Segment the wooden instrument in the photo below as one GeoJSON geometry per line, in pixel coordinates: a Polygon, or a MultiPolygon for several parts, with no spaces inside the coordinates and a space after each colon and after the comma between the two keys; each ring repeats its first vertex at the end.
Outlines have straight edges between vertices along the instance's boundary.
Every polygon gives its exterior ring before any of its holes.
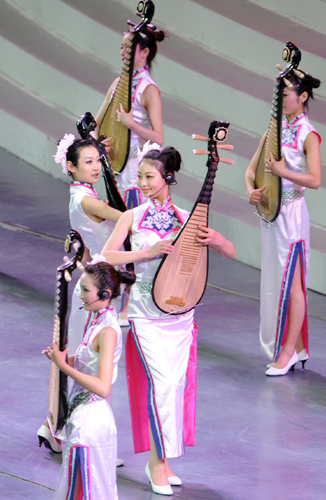
{"type": "MultiPolygon", "coordinates": [[[[84,251],[84,246],[81,238],[78,232],[71,230],[66,240],[65,246],[66,252],[70,252],[73,241],[78,242],[74,246],[78,247],[74,256],[61,266],[57,268],[57,275],[55,301],[55,310],[54,321],[53,342],[57,343],[59,350],[63,351],[66,347],[68,324],[67,320],[68,304],[68,284],[71,280],[71,273],[78,267],[82,272],[83,268],[81,261],[84,251]]],[[[54,435],[62,429],[66,421],[68,405],[67,404],[67,376],[59,370],[55,363],[52,362],[50,370],[49,387],[48,414],[47,419],[52,435],[54,435]]]]}
{"type": "Polygon", "coordinates": [[[127,44],[126,55],[123,62],[122,71],[113,96],[110,102],[100,127],[99,135],[105,134],[108,138],[112,138],[110,145],[110,163],[114,172],[121,172],[124,168],[128,160],[130,144],[130,130],[120,122],[117,121],[117,112],[120,108],[121,103],[127,113],[131,108],[133,70],[134,64],[134,57],[137,44],[139,40],[137,33],[146,32],[147,27],[155,30],[155,27],[148,26],[154,14],[155,6],[151,0],[141,0],[138,5],[136,14],[142,17],[142,21],[138,24],[128,21],[130,26],[127,44]]]}
{"type": "MultiPolygon", "coordinates": [[[[153,299],[157,307],[162,311],[168,314],[184,314],[193,308],[201,299],[205,291],[208,271],[208,246],[196,243],[196,236],[199,224],[208,227],[208,210],[211,199],[214,181],[219,161],[232,164],[233,160],[219,158],[217,143],[222,142],[226,139],[230,122],[214,121],[209,125],[208,138],[202,136],[194,135],[194,139],[208,141],[208,151],[194,150],[194,154],[208,154],[207,166],[208,170],[203,186],[195,204],[187,220],[179,232],[173,244],[175,248],[173,252],[164,256],[154,278],[152,290],[153,299]]],[[[223,149],[233,149],[231,145],[223,149]]]]}
{"type": "Polygon", "coordinates": [[[266,185],[267,186],[260,201],[257,206],[258,215],[267,222],[273,222],[278,216],[281,204],[282,188],[281,178],[279,176],[266,171],[266,162],[270,157],[271,152],[278,162],[281,158],[281,142],[282,126],[283,104],[283,91],[286,86],[293,87],[286,77],[290,76],[292,72],[301,73],[296,69],[301,59],[301,51],[293,44],[288,41],[284,50],[282,56],[285,61],[290,63],[287,68],[283,70],[280,66],[276,67],[282,70],[276,77],[271,112],[271,117],[269,125],[263,145],[256,172],[255,181],[255,188],[258,189],[266,185]]]}

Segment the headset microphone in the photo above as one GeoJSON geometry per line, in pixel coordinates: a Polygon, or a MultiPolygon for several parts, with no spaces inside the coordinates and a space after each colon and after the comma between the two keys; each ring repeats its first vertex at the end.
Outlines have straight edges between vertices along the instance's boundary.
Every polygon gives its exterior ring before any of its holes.
{"type": "MultiPolygon", "coordinates": [[[[87,306],[92,304],[96,302],[101,300],[102,299],[98,299],[96,300],[95,300],[91,302],[86,304],[87,306]]],[[[80,310],[84,308],[84,304],[83,306],[79,307],[80,310]]]]}
{"type": "Polygon", "coordinates": [[[166,183],[166,184],[170,185],[174,185],[178,183],[177,182],[174,177],[173,173],[169,172],[167,172],[163,177],[166,183]]]}
{"type": "Polygon", "coordinates": [[[149,198],[153,198],[155,196],[163,189],[166,184],[169,185],[176,185],[177,183],[172,173],[167,173],[163,175],[163,178],[165,182],[160,189],[153,194],[149,196],[149,198]]]}
{"type": "MultiPolygon", "coordinates": [[[[87,306],[92,304],[98,301],[103,301],[111,298],[111,293],[105,290],[103,290],[98,292],[98,299],[91,302],[85,305],[87,305],[87,306]]],[[[84,308],[84,304],[83,306],[79,307],[80,310],[84,308]]]]}

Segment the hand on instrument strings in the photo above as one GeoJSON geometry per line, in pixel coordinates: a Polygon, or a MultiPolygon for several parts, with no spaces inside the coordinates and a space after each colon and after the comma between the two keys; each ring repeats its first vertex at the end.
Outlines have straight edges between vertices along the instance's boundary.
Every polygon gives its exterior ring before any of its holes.
{"type": "Polygon", "coordinates": [[[284,156],[283,158],[282,156],[280,161],[277,161],[272,153],[270,153],[270,158],[266,161],[266,165],[265,172],[275,174],[281,177],[285,176],[284,175],[284,172],[286,169],[284,156]]]}
{"type": "Polygon", "coordinates": [[[208,245],[212,250],[216,252],[223,257],[228,258],[235,258],[235,249],[233,244],[229,241],[220,233],[208,227],[199,224],[196,234],[196,241],[195,246],[201,246],[208,245]]]}
{"type": "Polygon", "coordinates": [[[64,365],[68,364],[66,362],[66,357],[68,352],[68,348],[63,351],[60,351],[57,346],[57,342],[54,342],[52,346],[53,347],[47,347],[47,349],[43,350],[41,354],[45,354],[48,358],[49,359],[55,363],[58,367],[60,370],[64,365]]]}
{"type": "Polygon", "coordinates": [[[214,230],[209,227],[203,226],[204,225],[200,225],[198,226],[198,230],[196,233],[196,241],[195,246],[208,245],[213,244],[218,245],[218,236],[220,236],[224,239],[221,235],[214,230]]]}
{"type": "Polygon", "coordinates": [[[166,240],[164,241],[160,241],[148,249],[148,258],[154,258],[162,254],[169,254],[173,252],[174,251],[174,247],[171,243],[174,241],[172,240],[166,240]]]}
{"type": "Polygon", "coordinates": [[[122,104],[120,104],[120,109],[117,110],[117,121],[120,122],[128,128],[130,129],[134,121],[133,118],[133,108],[128,112],[126,112],[122,104]]]}
{"type": "Polygon", "coordinates": [[[254,189],[250,192],[249,203],[255,205],[257,205],[261,200],[263,196],[263,193],[267,187],[266,185],[265,185],[258,189],[254,189]]]}

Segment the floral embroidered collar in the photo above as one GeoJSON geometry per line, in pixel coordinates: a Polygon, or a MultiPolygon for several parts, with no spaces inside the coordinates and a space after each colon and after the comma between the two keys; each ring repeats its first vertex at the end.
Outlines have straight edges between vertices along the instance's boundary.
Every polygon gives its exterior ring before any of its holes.
{"type": "Polygon", "coordinates": [[[137,77],[136,76],[144,71],[148,70],[148,66],[146,64],[145,66],[139,69],[134,71],[133,74],[133,78],[137,77]]]}
{"type": "Polygon", "coordinates": [[[306,116],[306,111],[305,111],[299,115],[291,120],[289,122],[286,118],[285,125],[286,123],[286,128],[290,128],[292,131],[295,126],[297,122],[306,116]]]}
{"type": "Polygon", "coordinates": [[[93,328],[89,328],[90,326],[94,327],[102,321],[97,321],[109,310],[113,310],[113,306],[109,306],[105,308],[104,308],[99,311],[93,315],[92,311],[89,312],[85,326],[83,337],[83,344],[87,343],[92,331],[93,331],[93,328]],[[91,320],[92,314],[93,318],[91,320]]]}
{"type": "Polygon", "coordinates": [[[82,187],[86,188],[86,192],[87,190],[91,196],[92,195],[98,199],[99,199],[99,195],[91,184],[84,182],[75,181],[71,181],[70,184],[71,188],[78,187],[82,187]]]}
{"type": "Polygon", "coordinates": [[[156,211],[157,212],[167,212],[172,205],[172,200],[170,194],[167,199],[165,201],[162,206],[159,203],[159,202],[154,199],[151,198],[150,197],[149,202],[151,205],[156,211]]]}

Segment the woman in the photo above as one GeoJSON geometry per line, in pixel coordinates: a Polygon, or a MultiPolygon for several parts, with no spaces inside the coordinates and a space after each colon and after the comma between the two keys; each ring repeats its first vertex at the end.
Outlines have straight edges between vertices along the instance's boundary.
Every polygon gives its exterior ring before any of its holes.
{"type": "MultiPolygon", "coordinates": [[[[151,77],[150,72],[152,62],[156,56],[157,48],[157,41],[163,41],[165,34],[161,31],[156,31],[149,33],[136,34],[137,44],[134,59],[134,70],[132,84],[132,108],[128,114],[121,104],[117,114],[117,120],[131,130],[129,159],[122,172],[116,175],[118,187],[129,209],[142,203],[141,192],[137,186],[138,161],[137,151],[148,141],[162,145],[164,140],[161,99],[159,88],[151,77]]],[[[112,84],[96,117],[97,127],[94,133],[97,138],[98,133],[111,99],[115,91],[119,78],[112,84]]],[[[126,55],[126,48],[130,33],[126,32],[122,38],[121,55],[123,61],[126,55]]],[[[110,137],[104,141],[109,154],[110,137]]]]}
{"type": "MultiPolygon", "coordinates": [[[[306,293],[309,267],[310,243],[309,217],[304,196],[305,188],[318,189],[321,183],[320,136],[308,119],[307,112],[309,97],[313,98],[313,88],[318,88],[321,82],[307,74],[301,79],[293,75],[289,79],[294,88],[285,87],[283,98],[283,112],[286,118],[282,125],[282,158],[278,163],[272,154],[266,163],[266,171],[282,177],[282,201],[280,213],[273,225],[261,222],[262,238],[261,309],[260,339],[263,350],[275,362],[267,366],[266,375],[273,376],[284,375],[300,360],[304,366],[305,361],[309,358],[306,293]]],[[[245,183],[250,203],[256,205],[261,199],[266,186],[256,190],[254,180],[264,136],[257,150],[247,169],[245,176],[245,183]]]]}
{"type": "MultiPolygon", "coordinates": [[[[162,150],[156,148],[146,152],[139,165],[138,185],[148,202],[123,214],[102,252],[114,265],[135,262],[136,282],[131,291],[128,312],[131,328],[126,346],[127,374],[135,448],[135,452],[150,450],[151,454],[145,470],[155,492],[160,494],[171,495],[173,492],[170,485],[181,485],[181,481],[171,470],[166,459],[184,454],[184,445],[193,444],[194,437],[195,388],[196,368],[196,329],[193,317],[193,311],[177,316],[169,316],[162,314],[154,304],[151,294],[151,288],[154,276],[163,254],[168,254],[174,250],[172,242],[187,217],[188,213],[173,205],[169,191],[169,185],[174,182],[174,173],[180,169],[181,159],[180,154],[173,148],[166,148],[162,150]],[[131,236],[132,252],[118,251],[128,232],[131,236]],[[147,397],[144,387],[147,383],[147,397]]],[[[234,245],[212,229],[200,226],[197,236],[198,244],[208,245],[223,257],[233,258],[235,254],[234,245]]]]}
{"type": "MultiPolygon", "coordinates": [[[[121,104],[117,114],[117,120],[130,129],[130,144],[128,160],[122,172],[116,175],[117,185],[128,209],[135,207],[143,202],[141,191],[137,186],[138,162],[137,151],[148,141],[162,145],[164,141],[161,98],[159,88],[151,77],[150,72],[151,66],[157,52],[157,42],[161,42],[165,37],[164,32],[157,30],[135,35],[137,43],[134,59],[132,86],[132,107],[128,114],[121,104]]],[[[96,117],[97,127],[94,132],[94,137],[98,137],[100,127],[116,88],[119,78],[112,84],[96,117]]],[[[121,308],[119,316],[119,325],[128,327],[127,312],[130,289],[127,287],[122,296],[121,308]]],[[[126,32],[122,38],[121,55],[123,61],[126,56],[127,43],[131,33],[126,32]]],[[[110,138],[103,141],[109,156],[110,146],[110,138]]]]}
{"type": "MultiPolygon", "coordinates": [[[[74,134],[67,134],[59,142],[55,159],[56,163],[61,164],[64,173],[72,178],[70,185],[70,197],[69,214],[71,227],[81,235],[85,248],[85,254],[82,259],[84,263],[89,256],[93,257],[96,253],[99,253],[107,239],[112,233],[115,223],[119,219],[121,212],[109,206],[100,199],[93,186],[97,183],[101,172],[101,163],[99,153],[95,141],[89,140],[75,139],[74,134]]],[[[73,292],[71,306],[71,312],[69,320],[68,343],[70,353],[74,353],[81,342],[86,316],[80,297],[80,281],[78,281],[73,292]]],[[[51,434],[47,422],[38,429],[39,442],[40,446],[44,441],[44,445],[56,452],[62,452],[62,446],[51,434]]]]}
{"type": "Polygon", "coordinates": [[[60,351],[55,343],[42,352],[56,364],[60,370],[73,379],[73,384],[68,397],[68,418],[63,431],[65,443],[59,483],[53,500],[89,498],[96,500],[117,500],[116,473],[116,463],[117,449],[116,428],[113,413],[106,399],[117,376],[118,364],[122,349],[122,337],[115,310],[111,305],[111,300],[120,294],[120,283],[134,283],[135,276],[127,271],[118,271],[102,257],[96,255],[91,264],[86,265],[81,278],[80,294],[85,310],[89,312],[82,342],[74,355],[67,356],[68,349],[60,351]]]}

